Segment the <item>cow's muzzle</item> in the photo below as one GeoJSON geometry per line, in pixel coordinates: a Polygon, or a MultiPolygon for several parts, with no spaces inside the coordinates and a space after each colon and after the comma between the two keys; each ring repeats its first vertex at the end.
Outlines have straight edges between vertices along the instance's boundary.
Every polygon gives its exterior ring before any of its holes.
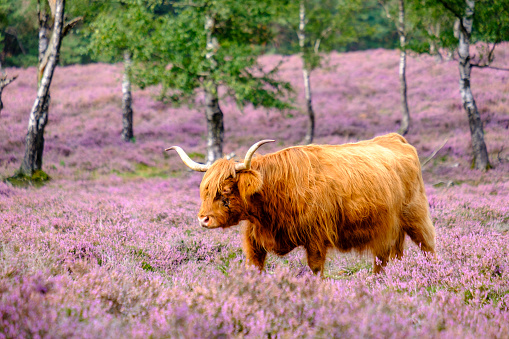
{"type": "Polygon", "coordinates": [[[207,216],[203,217],[198,217],[199,223],[202,227],[209,228],[211,219],[207,216]]]}

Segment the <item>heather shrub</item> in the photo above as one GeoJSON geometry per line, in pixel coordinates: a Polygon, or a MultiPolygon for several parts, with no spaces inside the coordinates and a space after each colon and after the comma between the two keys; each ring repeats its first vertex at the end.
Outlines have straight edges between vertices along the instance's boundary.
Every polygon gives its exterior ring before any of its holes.
{"type": "MultiPolygon", "coordinates": [[[[0,181],[0,338],[139,338],[182,337],[283,338],[294,337],[423,338],[506,338],[509,334],[509,180],[507,73],[494,70],[474,70],[472,84],[485,125],[486,141],[494,169],[485,173],[471,170],[470,135],[457,88],[456,63],[435,63],[432,57],[416,56],[408,61],[409,103],[413,121],[408,139],[417,149],[422,162],[448,138],[446,145],[422,168],[432,219],[437,231],[437,257],[428,258],[407,238],[404,258],[390,262],[383,275],[372,275],[371,257],[367,253],[329,253],[323,278],[314,276],[307,266],[304,250],[297,249],[284,257],[269,255],[264,273],[245,267],[239,227],[222,230],[207,230],[198,226],[196,215],[200,201],[198,188],[203,174],[188,171],[177,156],[163,152],[165,147],[180,145],[197,161],[205,159],[205,123],[199,98],[195,107],[173,107],[155,100],[156,88],[134,91],[134,143],[121,142],[120,65],[70,66],[56,70],[44,150],[44,170],[52,179],[43,186],[22,188],[0,181]]],[[[311,78],[317,119],[316,142],[331,144],[358,141],[399,128],[398,51],[376,50],[366,52],[331,53],[326,70],[317,70],[311,78]]],[[[278,142],[264,146],[263,153],[293,145],[304,137],[307,119],[299,109],[304,99],[297,97],[294,110],[280,112],[247,107],[240,113],[233,102],[225,101],[225,151],[242,159],[248,147],[259,139],[274,138],[278,142]]],[[[0,130],[0,178],[11,176],[21,163],[28,114],[36,92],[34,67],[14,72],[20,77],[4,90],[0,130]]],[[[268,56],[261,58],[264,65],[273,65],[283,58],[280,76],[294,85],[298,94],[302,91],[300,58],[268,56]]],[[[500,63],[507,62],[509,46],[503,43],[497,57],[500,63]]]]}

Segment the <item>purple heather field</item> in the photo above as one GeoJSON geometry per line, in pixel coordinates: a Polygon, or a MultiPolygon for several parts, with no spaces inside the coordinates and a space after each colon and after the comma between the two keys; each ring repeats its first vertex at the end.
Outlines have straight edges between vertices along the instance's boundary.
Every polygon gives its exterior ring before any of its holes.
{"type": "MultiPolygon", "coordinates": [[[[309,337],[402,338],[509,338],[509,72],[490,69],[473,69],[472,86],[485,127],[485,137],[493,169],[485,173],[469,169],[472,161],[468,122],[460,101],[457,62],[436,63],[431,56],[411,56],[408,61],[409,104],[413,121],[408,139],[417,149],[422,162],[447,139],[445,146],[422,169],[437,236],[437,260],[428,261],[408,238],[404,258],[388,264],[385,274],[373,275],[370,255],[330,252],[323,279],[314,276],[307,267],[304,250],[299,249],[282,258],[270,254],[264,274],[244,267],[239,227],[222,230],[203,230],[196,221],[201,173],[189,172],[175,153],[166,154],[163,148],[179,144],[198,161],[204,158],[206,125],[199,98],[195,107],[176,107],[156,101],[157,89],[134,90],[134,143],[121,142],[121,65],[97,64],[57,68],[51,88],[52,100],[45,136],[44,169],[53,179],[43,187],[15,188],[0,181],[0,338],[208,338],[212,337],[285,338],[309,337]]],[[[311,75],[317,119],[316,143],[337,144],[365,139],[397,130],[400,117],[398,69],[398,51],[375,50],[330,55],[324,68],[311,75]]],[[[221,101],[225,116],[225,151],[243,157],[249,146],[260,139],[273,138],[278,142],[261,147],[261,154],[297,144],[304,137],[307,120],[302,111],[296,109],[285,112],[247,107],[241,112],[230,99],[221,101]]],[[[4,110],[0,113],[0,178],[12,175],[22,161],[28,116],[36,94],[36,69],[7,69],[7,73],[20,77],[3,91],[4,110]]],[[[291,82],[302,98],[301,62],[296,56],[283,58],[280,77],[291,82]]],[[[498,48],[495,65],[509,67],[509,43],[498,48]]],[[[267,66],[276,64],[282,57],[268,55],[260,60],[267,66]]],[[[296,99],[295,107],[303,107],[303,99],[296,99]]]]}

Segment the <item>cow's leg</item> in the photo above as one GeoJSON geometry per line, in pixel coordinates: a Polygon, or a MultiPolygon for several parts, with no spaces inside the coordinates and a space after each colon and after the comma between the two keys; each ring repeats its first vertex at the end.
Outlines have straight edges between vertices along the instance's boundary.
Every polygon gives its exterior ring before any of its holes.
{"type": "Polygon", "coordinates": [[[246,266],[250,265],[254,265],[261,271],[263,271],[264,267],[265,260],[267,255],[267,251],[255,241],[256,240],[249,235],[248,236],[248,232],[244,232],[243,239],[243,249],[246,256],[246,266]]]}
{"type": "Polygon", "coordinates": [[[403,229],[410,237],[414,243],[420,246],[421,250],[435,255],[435,229],[429,216],[429,213],[427,207],[427,202],[424,198],[420,206],[416,203],[409,205],[403,215],[403,229]]]}
{"type": "MultiPolygon", "coordinates": [[[[420,227],[416,226],[418,227],[413,227],[405,228],[406,233],[408,234],[414,243],[420,247],[423,252],[431,254],[431,255],[435,255],[435,233],[433,228],[424,227],[420,227]]],[[[431,221],[429,223],[431,226],[431,221]]]]}
{"type": "Polygon", "coordinates": [[[314,246],[307,246],[306,249],[308,265],[311,269],[314,274],[319,274],[321,271],[323,277],[324,262],[325,264],[326,256],[326,248],[325,250],[314,246]]]}
{"type": "Polygon", "coordinates": [[[379,248],[373,249],[373,273],[377,274],[383,272],[383,268],[387,265],[392,249],[391,247],[384,246],[379,248]]]}
{"type": "Polygon", "coordinates": [[[390,259],[392,260],[395,258],[402,259],[404,250],[405,232],[401,230],[396,240],[396,241],[391,250],[390,259]]]}

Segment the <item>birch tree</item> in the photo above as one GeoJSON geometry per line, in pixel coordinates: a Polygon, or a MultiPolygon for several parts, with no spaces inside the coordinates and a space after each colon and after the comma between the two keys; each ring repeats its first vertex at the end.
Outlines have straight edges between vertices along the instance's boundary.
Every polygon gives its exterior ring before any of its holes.
{"type": "Polygon", "coordinates": [[[207,125],[207,163],[212,163],[223,156],[224,130],[224,117],[221,107],[221,101],[226,97],[233,98],[240,110],[247,104],[281,109],[289,107],[284,98],[290,88],[289,84],[275,78],[277,67],[267,70],[258,64],[258,57],[263,50],[262,45],[272,40],[271,24],[279,7],[276,1],[265,0],[256,2],[229,0],[198,0],[191,2],[174,3],[176,15],[165,15],[150,35],[150,42],[145,45],[146,59],[151,61],[149,66],[145,63],[137,63],[136,68],[136,82],[142,86],[161,84],[161,99],[179,104],[184,103],[194,104],[197,98],[203,98],[203,108],[207,125]]]}
{"type": "Polygon", "coordinates": [[[305,135],[302,144],[311,144],[314,138],[316,121],[313,105],[311,83],[311,73],[322,65],[323,58],[321,53],[329,51],[357,40],[362,24],[354,21],[354,13],[361,8],[359,1],[345,0],[328,0],[324,1],[310,0],[301,0],[298,2],[290,3],[283,12],[280,20],[283,25],[293,30],[297,38],[298,52],[302,60],[302,76],[304,87],[305,110],[309,120],[305,135]]]}
{"type": "Polygon", "coordinates": [[[303,141],[304,144],[311,144],[313,140],[314,136],[315,126],[315,116],[314,111],[312,105],[311,88],[310,79],[310,69],[309,64],[304,56],[306,45],[306,34],[305,30],[306,24],[306,11],[305,0],[301,0],[299,8],[299,28],[297,33],[303,66],[303,75],[305,95],[305,103],[307,112],[309,119],[309,123],[306,134],[303,141]]]}
{"type": "Polygon", "coordinates": [[[48,38],[49,32],[48,24],[49,16],[43,9],[44,4],[38,3],[39,29],[39,48],[38,87],[37,96],[29,116],[28,129],[25,142],[25,151],[20,170],[20,174],[31,178],[35,171],[42,169],[42,160],[44,145],[44,129],[48,120],[48,110],[50,98],[49,91],[54,71],[58,62],[61,43],[63,35],[65,3],[65,0],[55,0],[49,2],[52,9],[51,15],[53,20],[51,39],[48,38]]]}
{"type": "Polygon", "coordinates": [[[410,114],[408,104],[407,88],[406,69],[407,45],[407,32],[405,14],[405,0],[388,1],[384,0],[379,0],[379,3],[383,6],[386,15],[389,20],[393,21],[397,28],[399,39],[399,47],[400,51],[399,64],[400,97],[400,104],[402,117],[398,133],[405,136],[409,131],[410,127],[410,114]],[[389,7],[393,7],[397,9],[397,15],[392,14],[392,8],[389,7]]]}
{"type": "Polygon", "coordinates": [[[402,116],[401,125],[398,133],[402,135],[406,135],[408,133],[410,125],[410,115],[408,105],[407,89],[406,72],[406,58],[407,54],[406,47],[406,40],[405,17],[405,4],[404,0],[398,0],[398,30],[400,45],[399,79],[400,81],[400,92],[401,108],[402,116]]]}
{"type": "MultiPolygon", "coordinates": [[[[218,86],[216,80],[210,76],[204,79],[203,87],[205,95],[205,114],[207,122],[207,155],[208,163],[211,163],[223,156],[222,146],[224,141],[224,116],[219,104],[218,86]]],[[[205,23],[204,27],[206,35],[206,52],[205,56],[209,69],[206,71],[210,74],[214,73],[217,69],[218,64],[216,58],[216,53],[219,48],[218,39],[216,35],[217,24],[216,21],[216,16],[212,8],[208,7],[206,11],[205,16],[205,23]]]]}
{"type": "Polygon", "coordinates": [[[129,0],[114,2],[106,2],[98,4],[93,9],[89,10],[90,22],[90,39],[89,50],[96,56],[112,62],[123,61],[122,92],[122,104],[121,121],[122,129],[120,135],[122,140],[129,142],[134,141],[133,113],[132,78],[132,71],[133,63],[138,59],[138,55],[144,51],[144,42],[154,25],[154,16],[150,11],[147,4],[129,0]]]}
{"type": "Polygon", "coordinates": [[[65,0],[50,0],[46,3],[39,0],[38,5],[39,37],[39,62],[37,72],[38,89],[36,99],[30,112],[27,133],[25,140],[25,150],[23,160],[18,174],[27,177],[32,177],[36,171],[42,170],[42,164],[44,145],[44,130],[48,120],[48,112],[50,101],[50,95],[49,91],[54,71],[58,63],[61,44],[63,38],[82,18],[76,18],[64,24],[65,0]],[[50,11],[46,11],[46,5],[49,5],[50,11]]]}
{"type": "Polygon", "coordinates": [[[509,0],[448,0],[425,0],[415,2],[422,6],[427,7],[431,6],[435,9],[439,9],[451,16],[451,19],[457,23],[457,39],[451,39],[453,32],[441,32],[441,40],[443,47],[451,47],[452,43],[457,45],[459,79],[459,89],[462,102],[469,124],[473,157],[472,168],[485,171],[491,168],[488,151],[484,138],[484,130],[481,116],[472,90],[473,80],[471,74],[472,67],[489,68],[494,60],[494,50],[499,42],[509,39],[509,0]],[[470,53],[473,45],[477,50],[476,54],[470,53]]]}
{"type": "Polygon", "coordinates": [[[459,41],[458,48],[459,67],[460,79],[460,92],[464,108],[467,114],[471,134],[473,153],[473,167],[482,170],[487,170],[490,166],[487,148],[484,139],[484,132],[480,114],[471,89],[471,72],[472,66],[471,62],[470,49],[475,3],[473,0],[465,0],[465,7],[463,15],[460,19],[459,41]]]}
{"type": "Polygon", "coordinates": [[[126,141],[130,141],[134,139],[133,124],[132,94],[131,89],[131,77],[132,57],[130,51],[125,50],[123,54],[124,70],[123,78],[122,83],[122,129],[121,136],[122,140],[126,141]]]}

